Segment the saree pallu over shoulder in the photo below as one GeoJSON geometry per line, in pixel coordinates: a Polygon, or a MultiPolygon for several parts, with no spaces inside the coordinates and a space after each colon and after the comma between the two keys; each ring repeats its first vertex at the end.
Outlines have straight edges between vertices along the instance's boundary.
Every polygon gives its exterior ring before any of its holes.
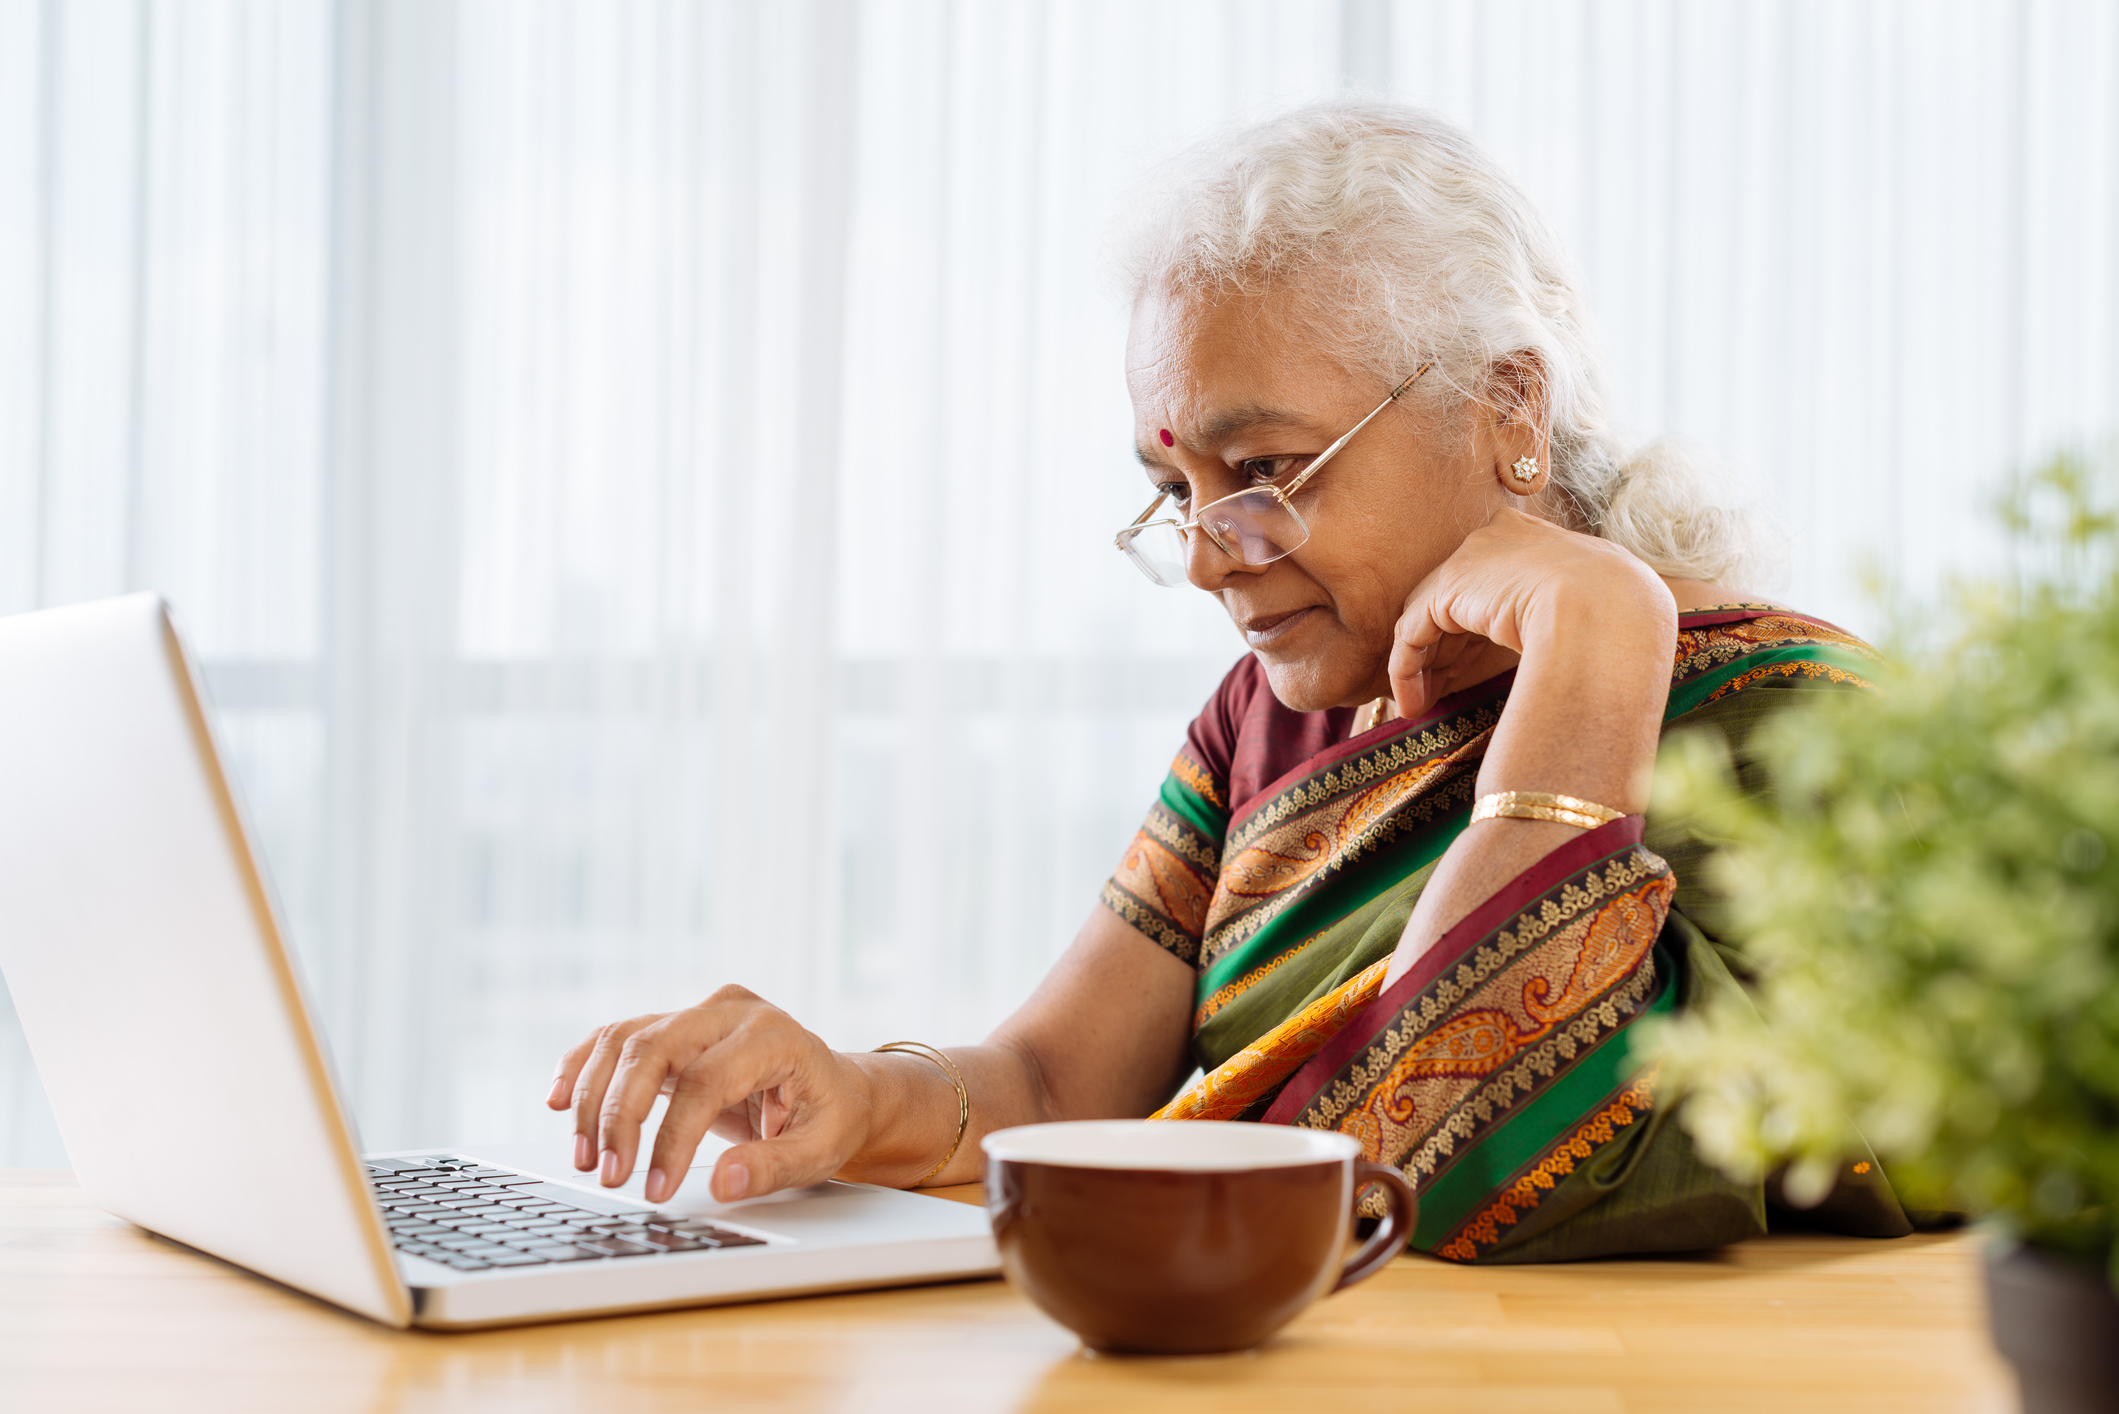
{"type": "MultiPolygon", "coordinates": [[[[1628,816],[1567,842],[1498,891],[1440,940],[1386,994],[1381,980],[1434,863],[1467,824],[1476,774],[1513,682],[1510,674],[1442,703],[1422,721],[1389,723],[1289,764],[1277,779],[1232,798],[1210,742],[1196,732],[1105,899],[1198,969],[1194,1051],[1205,1073],[1158,1114],[1159,1119],[1254,1119],[1348,1132],[1372,1159],[1402,1168],[1424,1195],[1416,1246],[1456,1260],[1532,1260],[1709,1246],[1763,1231],[1763,1198],[1704,1167],[1657,1101],[1654,1078],[1627,1061],[1628,1030],[1643,1016],[1682,1007],[1700,986],[1733,985],[1712,943],[1683,911],[1688,898],[1709,914],[1714,901],[1665,862],[1666,852],[1693,870],[1703,851],[1678,825],[1628,816]]],[[[1737,747],[1757,721],[1798,701],[1800,691],[1865,689],[1874,650],[1834,626],[1771,606],[1737,605],[1682,616],[1664,728],[1718,725],[1737,747]]],[[[1243,723],[1298,738],[1252,695],[1243,723]]]]}
{"type": "Polygon", "coordinates": [[[1867,675],[1879,658],[1874,649],[1862,640],[1822,620],[1774,608],[1735,606],[1681,615],[1670,697],[1665,713],[1666,724],[1703,705],[1759,685],[1775,682],[1868,689],[1874,686],[1867,675]]]}
{"type": "Polygon", "coordinates": [[[1444,936],[1399,982],[1364,1007],[1301,1068],[1265,1113],[1265,1120],[1348,1133],[1376,1158],[1404,1170],[1424,1192],[1419,1245],[1464,1260],[1481,1254],[1476,1239],[1461,1230],[1494,1191],[1525,1181],[1532,1201],[1553,1186],[1537,1179],[1567,1172],[1653,1109],[1653,1078],[1635,1074],[1627,1061],[1624,1033],[1640,1016],[1669,1008],[1673,970],[1657,966],[1657,948],[1675,885],[1668,866],[1640,845],[1642,822],[1638,816],[1613,821],[1552,852],[1444,936]]]}

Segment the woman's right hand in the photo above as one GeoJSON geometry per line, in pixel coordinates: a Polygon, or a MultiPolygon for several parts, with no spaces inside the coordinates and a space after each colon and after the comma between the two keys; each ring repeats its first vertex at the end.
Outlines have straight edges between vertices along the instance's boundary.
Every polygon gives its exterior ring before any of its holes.
{"type": "Polygon", "coordinates": [[[670,1096],[649,1163],[644,1195],[651,1204],[669,1200],[688,1172],[699,1142],[709,1129],[735,1144],[718,1159],[709,1186],[713,1197],[724,1202],[828,1180],[860,1152],[873,1133],[875,1102],[871,1075],[782,1012],[744,988],[726,985],[700,1004],[672,1013],[639,1017],[603,1026],[563,1056],[548,1101],[552,1110],[575,1110],[575,1167],[598,1170],[601,1184],[613,1188],[628,1180],[638,1156],[641,1128],[658,1093],[670,1096]]]}

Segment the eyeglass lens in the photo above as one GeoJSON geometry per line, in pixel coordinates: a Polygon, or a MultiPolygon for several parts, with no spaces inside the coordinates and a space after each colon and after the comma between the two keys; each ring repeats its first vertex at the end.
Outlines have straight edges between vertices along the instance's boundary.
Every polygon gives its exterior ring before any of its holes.
{"type": "MultiPolygon", "coordinates": [[[[1208,505],[1199,517],[1199,525],[1223,552],[1247,565],[1264,565],[1283,557],[1304,544],[1310,532],[1299,516],[1269,490],[1262,488],[1240,493],[1208,505]]],[[[1172,587],[1185,583],[1188,552],[1185,533],[1174,522],[1162,521],[1142,527],[1122,544],[1129,557],[1156,584],[1172,587]]]]}
{"type": "Polygon", "coordinates": [[[1225,552],[1245,564],[1262,565],[1290,554],[1308,538],[1307,527],[1287,504],[1264,488],[1236,494],[1207,506],[1199,519],[1202,526],[1225,552]]]}

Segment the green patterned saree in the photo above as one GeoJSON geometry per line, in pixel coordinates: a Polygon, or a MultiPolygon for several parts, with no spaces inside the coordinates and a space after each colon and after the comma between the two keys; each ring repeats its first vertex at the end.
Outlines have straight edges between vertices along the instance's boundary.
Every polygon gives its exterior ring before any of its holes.
{"type": "MultiPolygon", "coordinates": [[[[1704,1166],[1657,1097],[1655,1078],[1628,1060],[1628,1029],[1644,1015],[1688,1007],[1709,989],[1735,986],[1717,939],[1721,909],[1700,876],[1705,851],[1678,821],[1624,817],[1567,842],[1505,886],[1450,931],[1386,992],[1380,982],[1432,868],[1468,821],[1477,767],[1507,699],[1512,673],[1446,700],[1421,721],[1393,721],[1349,738],[1353,712],[1294,713],[1276,702],[1254,658],[1244,658],[1194,724],[1146,822],[1103,894],[1105,905],[1198,970],[1193,1049],[1203,1074],[1157,1115],[1165,1119],[1244,1119],[1340,1130],[1358,1138],[1369,1158],[1401,1167],[1422,1194],[1414,1246],[1457,1261],[1533,1261],[1712,1247],[1765,1230],[1765,1193],[1704,1166]]],[[[1745,746],[1758,722],[1815,692],[1862,689],[1873,652],[1838,628],[1775,608],[1736,606],[1683,615],[1664,731],[1716,726],[1729,742],[1745,789],[1763,789],[1745,746]]],[[[1898,1233],[1906,1223],[1878,1173],[1847,1208],[1851,1229],[1898,1233]]]]}

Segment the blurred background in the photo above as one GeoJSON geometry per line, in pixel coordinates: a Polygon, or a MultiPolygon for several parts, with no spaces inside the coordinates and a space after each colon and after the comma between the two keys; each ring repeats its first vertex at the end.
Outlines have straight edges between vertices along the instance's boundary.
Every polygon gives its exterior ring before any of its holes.
{"type": "MultiPolygon", "coordinates": [[[[2119,7],[2108,0],[1489,0],[773,0],[0,0],[0,613],[159,588],[190,630],[341,1072],[372,1148],[537,1136],[554,1056],[594,1023],[747,983],[843,1046],[974,1040],[1021,999],[1085,917],[1190,719],[1242,646],[1208,599],[1149,587],[1109,545],[1144,501],[1121,370],[1125,318],[1101,262],[1105,228],[1144,168],[1227,121],[1353,87],[1438,108],[1472,128],[1545,205],[1588,274],[1627,427],[1706,441],[1742,470],[1791,538],[1782,598],[1870,634],[1884,627],[1864,577],[1883,574],[1914,609],[2000,553],[1985,509],[2009,472],[2119,430],[2119,7]]],[[[0,999],[0,1164],[63,1164],[64,1151],[12,1014],[0,999]]]]}

